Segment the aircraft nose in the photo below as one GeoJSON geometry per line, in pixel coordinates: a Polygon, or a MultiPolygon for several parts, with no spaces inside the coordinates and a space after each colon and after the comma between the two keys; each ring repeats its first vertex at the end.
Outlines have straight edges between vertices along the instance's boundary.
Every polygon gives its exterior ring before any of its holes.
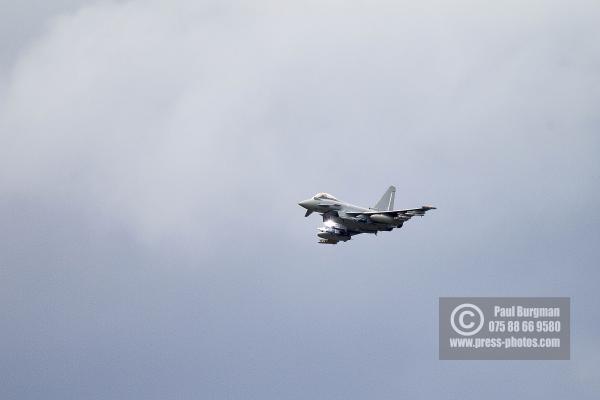
{"type": "Polygon", "coordinates": [[[311,199],[306,199],[308,200],[304,200],[298,203],[301,207],[308,209],[310,207],[311,199]]]}

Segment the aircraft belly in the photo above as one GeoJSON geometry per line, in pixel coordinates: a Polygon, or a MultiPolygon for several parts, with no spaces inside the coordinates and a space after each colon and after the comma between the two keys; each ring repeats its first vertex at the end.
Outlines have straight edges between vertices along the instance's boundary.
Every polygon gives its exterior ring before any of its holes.
{"type": "Polygon", "coordinates": [[[354,219],[342,219],[342,222],[345,227],[350,230],[369,232],[373,232],[383,230],[388,230],[392,229],[396,227],[396,225],[385,224],[359,221],[354,219]]]}

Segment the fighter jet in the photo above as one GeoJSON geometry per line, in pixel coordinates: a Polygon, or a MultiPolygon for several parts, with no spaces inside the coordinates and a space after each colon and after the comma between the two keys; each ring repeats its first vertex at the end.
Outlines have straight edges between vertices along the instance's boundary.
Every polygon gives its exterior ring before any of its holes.
{"type": "Polygon", "coordinates": [[[352,236],[362,233],[376,234],[380,231],[391,231],[395,228],[401,228],[405,222],[414,216],[422,216],[428,211],[437,208],[430,206],[423,206],[419,208],[393,210],[396,188],[390,185],[379,201],[373,207],[367,208],[353,205],[340,200],[327,193],[321,192],[308,199],[302,201],[298,204],[307,210],[305,216],[306,218],[314,212],[321,214],[323,219],[323,226],[318,229],[319,244],[336,244],[341,241],[346,243],[352,236]]]}

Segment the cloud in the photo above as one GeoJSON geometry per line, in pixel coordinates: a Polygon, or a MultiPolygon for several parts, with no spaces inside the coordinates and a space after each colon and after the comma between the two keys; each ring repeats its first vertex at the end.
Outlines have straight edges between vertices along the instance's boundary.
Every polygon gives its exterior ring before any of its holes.
{"type": "MultiPolygon", "coordinates": [[[[34,194],[87,204],[95,213],[124,220],[144,236],[180,228],[204,210],[237,207],[247,201],[253,205],[269,199],[266,193],[287,192],[291,196],[315,188],[291,189],[292,183],[318,175],[319,188],[347,170],[355,175],[340,187],[344,189],[385,170],[400,157],[399,167],[456,168],[458,175],[477,163],[490,174],[499,174],[505,153],[517,164],[514,168],[535,169],[535,163],[561,162],[557,144],[567,143],[567,157],[598,145],[588,132],[593,119],[593,99],[598,97],[597,85],[593,85],[597,44],[577,38],[592,31],[591,21],[580,13],[570,18],[572,31],[565,34],[563,14],[526,7],[518,18],[509,8],[487,9],[465,1],[455,9],[434,3],[423,6],[381,4],[387,15],[358,3],[341,10],[336,2],[303,7],[265,2],[250,9],[239,4],[132,2],[100,2],[54,20],[43,36],[21,53],[2,101],[2,177],[4,192],[34,194]],[[542,155],[528,154],[532,140],[542,149],[542,155]],[[569,129],[581,130],[574,140],[565,139],[569,129]],[[514,29],[499,29],[509,23],[514,29]]],[[[377,188],[394,182],[386,175],[377,188]]],[[[414,178],[404,172],[402,180],[414,178]]]]}
{"type": "MultiPolygon", "coordinates": [[[[213,193],[239,184],[232,162],[245,160],[245,156],[239,152],[246,140],[251,151],[251,141],[241,130],[249,128],[260,111],[260,100],[247,103],[258,83],[234,72],[244,60],[244,43],[233,42],[231,27],[210,24],[193,26],[198,20],[182,11],[171,16],[164,5],[133,2],[100,4],[84,8],[75,14],[57,19],[45,36],[24,54],[16,66],[8,93],[4,99],[2,118],[5,144],[3,152],[5,191],[31,192],[89,203],[91,207],[129,220],[141,229],[160,229],[164,224],[181,223],[194,208],[208,206],[217,201],[213,193]]],[[[231,193],[218,201],[226,202],[231,193]]]]}
{"type": "Polygon", "coordinates": [[[563,2],[350,2],[210,2],[133,0],[125,2],[96,1],[62,14],[42,13],[39,34],[18,30],[21,47],[3,55],[0,99],[0,254],[5,267],[0,293],[6,308],[4,351],[11,391],[60,398],[74,384],[81,397],[165,398],[175,393],[247,398],[365,397],[375,386],[382,397],[465,392],[466,377],[474,376],[482,383],[466,394],[496,397],[537,390],[563,397],[573,393],[592,398],[596,389],[580,368],[586,364],[529,364],[441,365],[435,361],[434,299],[441,295],[579,295],[593,303],[597,279],[598,127],[599,79],[598,4],[574,1],[566,14],[563,2]],[[437,205],[437,212],[386,236],[358,238],[345,246],[317,247],[314,232],[319,217],[304,219],[296,201],[322,190],[357,204],[373,204],[389,184],[398,185],[397,206],[437,205]],[[433,378],[428,388],[405,384],[425,377],[433,378]],[[497,375],[515,384],[497,392],[497,375]]]}

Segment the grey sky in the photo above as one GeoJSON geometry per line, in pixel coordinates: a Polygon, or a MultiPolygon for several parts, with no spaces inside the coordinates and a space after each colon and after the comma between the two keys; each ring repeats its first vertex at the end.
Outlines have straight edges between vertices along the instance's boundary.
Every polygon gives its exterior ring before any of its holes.
{"type": "Polygon", "coordinates": [[[30,0],[7,5],[0,18],[0,247],[1,398],[13,399],[155,399],[174,398],[233,399],[492,398],[599,398],[600,330],[597,287],[600,229],[599,190],[600,6],[597,2],[504,2],[492,6],[474,2],[309,2],[293,5],[280,2],[222,3],[183,1],[58,2],[51,6],[30,0]],[[438,296],[572,296],[572,360],[567,362],[442,362],[437,360],[437,300],[438,296]],[[439,209],[393,233],[362,237],[332,248],[316,244],[317,215],[306,219],[297,202],[321,190],[358,204],[373,204],[391,183],[398,187],[396,206],[436,205],[439,209]]]}

